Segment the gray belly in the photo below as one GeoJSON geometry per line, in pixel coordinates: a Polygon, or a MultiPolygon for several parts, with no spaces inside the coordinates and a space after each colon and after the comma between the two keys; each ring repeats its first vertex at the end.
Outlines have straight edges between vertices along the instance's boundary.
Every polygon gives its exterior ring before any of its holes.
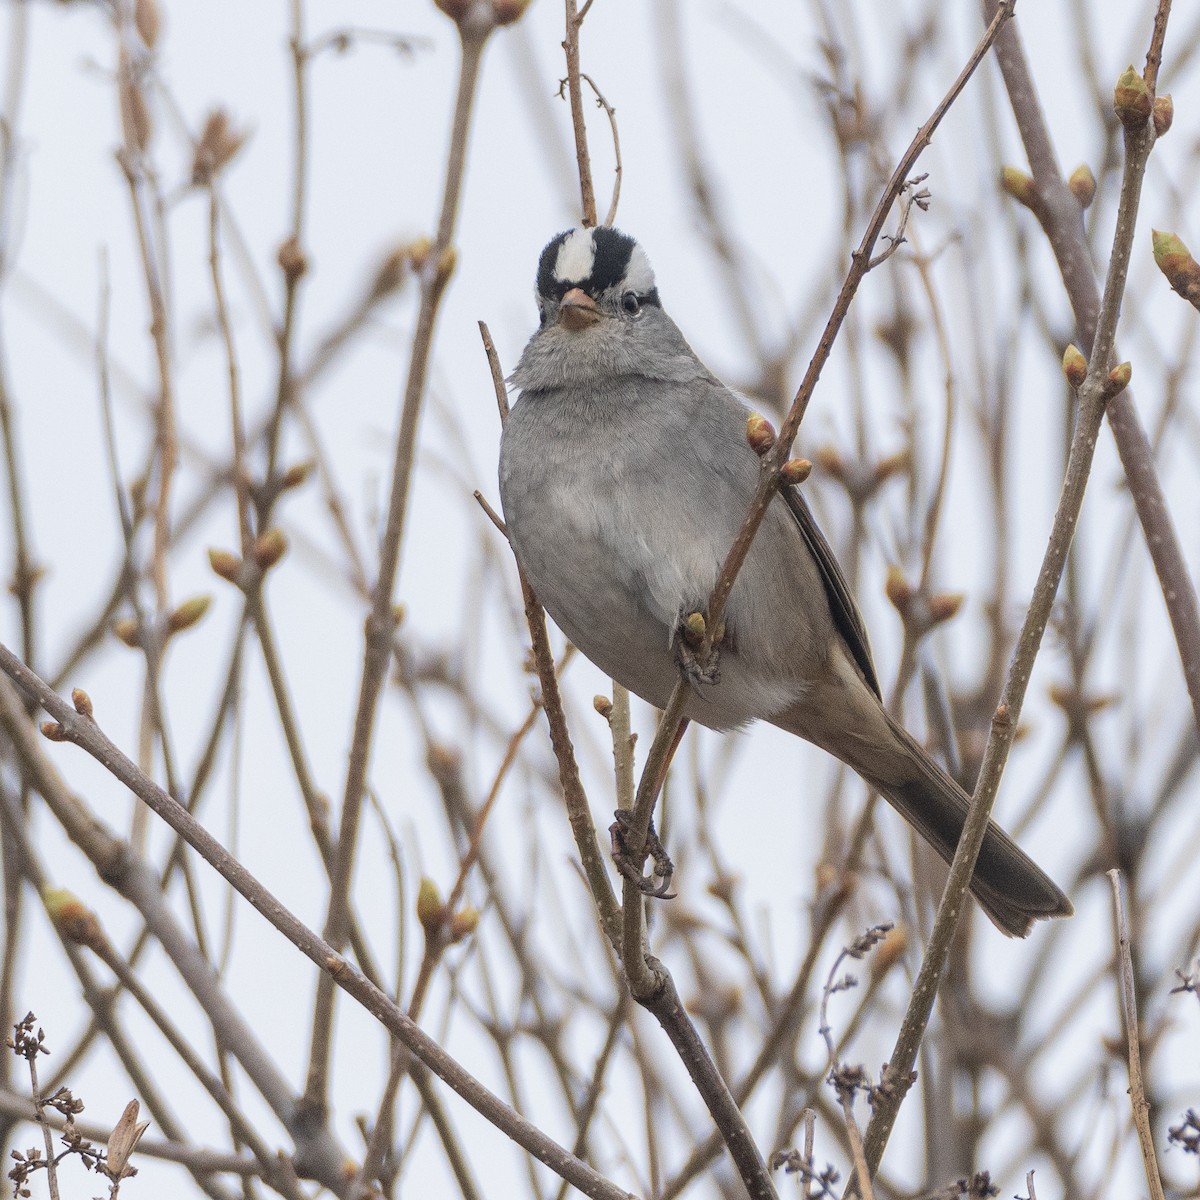
{"type": "MultiPolygon", "coordinates": [[[[592,446],[586,459],[565,451],[561,440],[549,435],[544,421],[535,425],[519,404],[510,416],[501,456],[501,495],[512,544],[524,572],[550,616],[587,659],[638,696],[663,708],[679,676],[672,646],[673,632],[682,616],[704,608],[754,483],[751,473],[744,500],[707,471],[665,481],[654,463],[629,461],[622,446],[592,446]]],[[[755,627],[739,631],[736,647],[722,650],[719,684],[695,687],[686,713],[690,719],[723,730],[784,710],[806,691],[805,671],[781,667],[770,647],[787,650],[787,629],[770,629],[765,602],[755,603],[754,587],[740,579],[731,598],[728,617],[735,624],[740,611],[751,613],[755,627]]],[[[760,558],[791,559],[797,547],[764,544],[754,552],[760,558]]],[[[789,532],[777,517],[766,532],[774,543],[789,532]]]]}

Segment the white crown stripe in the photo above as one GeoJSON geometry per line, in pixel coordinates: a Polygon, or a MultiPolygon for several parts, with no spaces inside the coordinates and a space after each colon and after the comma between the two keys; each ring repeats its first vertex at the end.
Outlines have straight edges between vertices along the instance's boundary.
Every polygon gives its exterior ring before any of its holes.
{"type": "Polygon", "coordinates": [[[571,233],[562,244],[559,250],[554,269],[554,275],[557,280],[567,283],[583,281],[589,278],[592,272],[595,258],[595,247],[589,229],[579,229],[571,233]]]}

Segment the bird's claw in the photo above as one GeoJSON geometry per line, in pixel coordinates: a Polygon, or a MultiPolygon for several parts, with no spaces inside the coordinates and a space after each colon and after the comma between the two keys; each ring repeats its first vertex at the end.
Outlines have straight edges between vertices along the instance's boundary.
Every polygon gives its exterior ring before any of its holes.
{"type": "Polygon", "coordinates": [[[656,832],[652,821],[648,829],[642,859],[648,854],[653,861],[654,867],[652,875],[648,877],[642,874],[642,862],[635,862],[627,847],[626,839],[632,819],[632,813],[622,809],[616,811],[614,821],[609,828],[613,861],[621,875],[635,884],[640,892],[653,898],[671,899],[676,897],[669,889],[675,868],[656,832]]]}
{"type": "Polygon", "coordinates": [[[720,680],[720,650],[718,644],[724,629],[718,630],[718,636],[706,654],[704,650],[706,624],[703,614],[694,612],[679,620],[673,641],[676,664],[681,672],[694,687],[716,685],[720,680]]]}

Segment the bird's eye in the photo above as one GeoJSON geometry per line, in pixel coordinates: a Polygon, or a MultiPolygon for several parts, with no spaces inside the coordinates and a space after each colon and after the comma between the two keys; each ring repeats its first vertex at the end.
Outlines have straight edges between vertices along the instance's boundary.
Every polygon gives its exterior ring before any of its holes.
{"type": "Polygon", "coordinates": [[[544,326],[546,321],[546,308],[544,304],[539,301],[538,306],[538,316],[539,326],[544,326]]]}
{"type": "Polygon", "coordinates": [[[641,302],[637,294],[631,291],[626,291],[621,298],[621,304],[623,309],[628,315],[635,316],[640,314],[641,308],[641,302]]]}

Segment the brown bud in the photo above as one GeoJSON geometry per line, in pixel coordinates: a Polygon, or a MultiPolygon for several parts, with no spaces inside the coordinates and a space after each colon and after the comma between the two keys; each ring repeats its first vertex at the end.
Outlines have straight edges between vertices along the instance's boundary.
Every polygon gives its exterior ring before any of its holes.
{"type": "Polygon", "coordinates": [[[257,537],[254,541],[251,548],[251,556],[259,568],[265,571],[277,564],[287,550],[287,537],[278,527],[272,527],[257,537]]]}
{"type": "Polygon", "coordinates": [[[1167,94],[1155,97],[1152,107],[1152,115],[1156,136],[1161,137],[1170,129],[1173,122],[1173,101],[1171,95],[1167,94]]]}
{"type": "Polygon", "coordinates": [[[426,760],[429,770],[436,780],[443,783],[454,781],[461,769],[461,756],[456,749],[441,742],[434,742],[429,745],[426,755],[426,760]]]}
{"type": "Polygon", "coordinates": [[[419,272],[423,270],[433,249],[432,241],[426,237],[422,237],[413,241],[408,248],[409,260],[414,271],[419,272]]]}
{"type": "Polygon", "coordinates": [[[781,485],[790,486],[801,484],[808,478],[812,471],[814,465],[807,459],[799,458],[789,460],[782,465],[779,472],[779,478],[781,485]]]}
{"type": "Polygon", "coordinates": [[[613,706],[611,700],[603,694],[599,694],[593,697],[593,706],[596,712],[606,720],[610,718],[613,706]]]}
{"type": "Polygon", "coordinates": [[[1013,166],[1004,166],[1001,171],[1000,182],[1002,189],[1008,194],[1026,207],[1032,209],[1036,207],[1038,200],[1035,182],[1029,174],[1013,166]]]}
{"type": "Polygon", "coordinates": [[[369,300],[376,301],[398,290],[403,284],[408,274],[411,250],[408,245],[400,245],[392,249],[382,260],[377,268],[369,290],[369,300]]]}
{"type": "Polygon", "coordinates": [[[44,887],[41,893],[44,906],[53,925],[67,941],[96,950],[105,946],[105,937],[96,915],[67,889],[44,887]]]}
{"type": "Polygon", "coordinates": [[[776,442],[776,432],[770,421],[758,413],[752,413],[747,417],[746,431],[747,442],[760,458],[770,451],[776,442]]]}
{"type": "Polygon", "coordinates": [[[831,446],[824,446],[815,451],[814,456],[817,464],[826,473],[839,482],[844,480],[846,476],[846,463],[843,457],[837,449],[831,446]]]}
{"type": "Polygon", "coordinates": [[[836,867],[826,861],[821,861],[816,865],[815,872],[816,889],[818,893],[823,892],[834,884],[839,879],[839,873],[836,867]]]}
{"type": "Polygon", "coordinates": [[[480,913],[475,907],[468,905],[461,909],[452,916],[449,923],[448,934],[451,943],[458,943],[475,932],[480,919],[480,913]]]}
{"type": "Polygon", "coordinates": [[[189,599],[180,604],[167,618],[167,631],[171,634],[177,633],[196,624],[206,615],[213,598],[209,595],[200,595],[189,599]]]}
{"type": "Polygon", "coordinates": [[[1175,233],[1156,231],[1152,232],[1153,253],[1156,264],[1175,292],[1200,309],[1200,265],[1192,256],[1188,248],[1175,233]]]}
{"type": "Polygon", "coordinates": [[[962,593],[938,593],[931,596],[928,603],[929,620],[931,624],[938,624],[952,619],[960,610],[965,598],[962,593]]]}
{"type": "Polygon", "coordinates": [[[112,631],[123,643],[131,648],[138,648],[140,644],[139,626],[135,618],[127,617],[113,621],[112,631]]]}
{"type": "Polygon", "coordinates": [[[437,885],[427,877],[421,877],[416,904],[416,916],[427,933],[438,928],[444,919],[444,904],[437,885]]]}
{"type": "Polygon", "coordinates": [[[529,7],[531,0],[492,0],[493,15],[498,26],[504,26],[512,23],[519,19],[529,7]]]}
{"type": "Polygon", "coordinates": [[[1117,395],[1128,387],[1131,380],[1132,369],[1130,362],[1124,362],[1112,368],[1108,374],[1105,393],[1108,398],[1117,395]]]}
{"type": "Polygon", "coordinates": [[[457,267],[458,253],[456,247],[448,246],[443,250],[438,259],[436,269],[436,281],[440,284],[444,284],[452,275],[457,267]]]}
{"type": "Polygon", "coordinates": [[[885,584],[885,593],[888,599],[902,616],[908,611],[913,595],[913,589],[899,566],[893,565],[888,568],[885,584]]]}
{"type": "Polygon", "coordinates": [[[143,42],[148,49],[153,49],[157,43],[161,26],[161,15],[157,0],[135,0],[134,9],[134,23],[143,42]]]}
{"type": "Polygon", "coordinates": [[[1065,377],[1072,388],[1077,389],[1083,385],[1087,375],[1088,365],[1087,360],[1078,347],[1072,343],[1068,345],[1063,355],[1062,366],[1065,377]]]}
{"type": "Polygon", "coordinates": [[[277,252],[277,262],[283,272],[286,284],[292,286],[302,277],[306,274],[309,268],[309,261],[297,238],[292,236],[282,242],[277,252]]]}
{"type": "Polygon", "coordinates": [[[472,0],[434,0],[435,6],[457,24],[461,24],[470,10],[472,0]]]}
{"type": "Polygon", "coordinates": [[[1153,97],[1144,79],[1131,64],[1120,76],[1114,90],[1114,111],[1123,125],[1132,129],[1140,126],[1151,116],[1153,105],[1153,97]]]}
{"type": "Polygon", "coordinates": [[[91,699],[87,692],[80,688],[75,688],[72,692],[72,703],[77,713],[88,718],[93,718],[94,714],[93,704],[91,699]]]}
{"type": "Polygon", "coordinates": [[[731,874],[723,873],[716,877],[708,884],[706,889],[710,895],[724,903],[728,904],[732,901],[739,881],[737,876],[731,874]]]}
{"type": "Polygon", "coordinates": [[[208,555],[211,569],[220,577],[236,585],[240,585],[243,571],[243,562],[241,558],[231,552],[219,549],[209,548],[208,555]]]}
{"type": "Polygon", "coordinates": [[[192,169],[192,185],[203,186],[212,182],[244,145],[247,136],[245,132],[235,130],[227,113],[220,108],[209,113],[193,152],[192,169]]]}
{"type": "Polygon", "coordinates": [[[40,731],[47,740],[58,742],[64,742],[69,740],[67,733],[58,722],[50,721],[46,721],[40,727],[40,731]]]}
{"type": "Polygon", "coordinates": [[[911,452],[907,449],[903,449],[895,453],[884,457],[877,461],[872,472],[876,486],[897,475],[908,473],[911,467],[911,452]]]}
{"type": "Polygon", "coordinates": [[[291,490],[302,486],[310,476],[315,466],[315,460],[307,460],[288,468],[280,477],[280,490],[291,490]]]}
{"type": "Polygon", "coordinates": [[[1079,202],[1082,208],[1087,209],[1093,201],[1097,187],[1096,179],[1090,167],[1086,164],[1079,164],[1067,179],[1067,187],[1079,202]]]}

